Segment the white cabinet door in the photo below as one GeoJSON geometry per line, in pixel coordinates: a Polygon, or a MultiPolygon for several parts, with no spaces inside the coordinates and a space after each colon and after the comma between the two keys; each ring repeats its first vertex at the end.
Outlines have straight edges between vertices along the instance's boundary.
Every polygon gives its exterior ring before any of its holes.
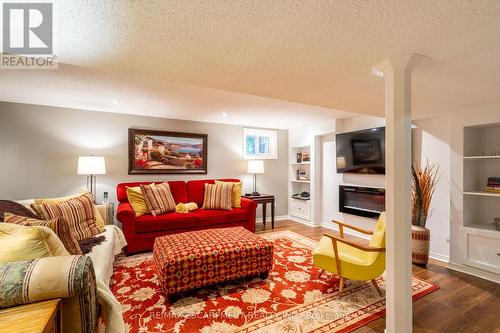
{"type": "Polygon", "coordinates": [[[469,233],[467,236],[467,246],[466,261],[468,265],[496,273],[500,275],[500,239],[469,233]]]}

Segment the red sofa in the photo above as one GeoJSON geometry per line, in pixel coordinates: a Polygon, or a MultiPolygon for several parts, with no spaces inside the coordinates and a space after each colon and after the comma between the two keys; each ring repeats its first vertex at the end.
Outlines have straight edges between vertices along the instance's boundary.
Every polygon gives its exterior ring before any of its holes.
{"type": "MultiPolygon", "coordinates": [[[[126,187],[132,187],[153,182],[134,182],[132,183],[120,183],[117,187],[117,198],[119,202],[117,210],[117,218],[122,224],[122,228],[128,243],[126,250],[126,254],[152,250],[155,238],[164,235],[196,230],[214,228],[242,226],[251,232],[255,232],[255,218],[257,202],[241,197],[241,208],[234,208],[230,210],[205,210],[199,209],[190,213],[169,213],[154,217],[150,214],[136,217],[126,193],[126,187]]],[[[204,185],[208,183],[213,184],[215,180],[192,180],[187,182],[181,181],[168,181],[173,196],[176,203],[195,202],[201,208],[203,204],[204,194],[204,185]]],[[[238,179],[219,179],[224,181],[238,182],[238,179]]]]}

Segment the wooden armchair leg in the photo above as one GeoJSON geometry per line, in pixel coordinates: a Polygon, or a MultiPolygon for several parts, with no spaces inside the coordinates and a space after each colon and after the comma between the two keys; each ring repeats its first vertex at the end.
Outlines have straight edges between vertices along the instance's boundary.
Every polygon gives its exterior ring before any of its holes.
{"type": "Polygon", "coordinates": [[[377,290],[380,296],[382,296],[382,294],[381,290],[378,285],[375,279],[372,279],[371,281],[373,285],[377,290]]]}
{"type": "Polygon", "coordinates": [[[344,288],[344,277],[340,277],[339,288],[339,299],[341,299],[343,290],[344,288]]]}
{"type": "Polygon", "coordinates": [[[318,280],[324,272],[326,270],[322,269],[319,274],[318,276],[318,280]]]}

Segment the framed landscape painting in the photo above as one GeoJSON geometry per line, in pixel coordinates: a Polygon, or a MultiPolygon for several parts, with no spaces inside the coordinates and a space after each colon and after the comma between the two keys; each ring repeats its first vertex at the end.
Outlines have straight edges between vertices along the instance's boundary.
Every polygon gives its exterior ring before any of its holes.
{"type": "Polygon", "coordinates": [[[129,174],[207,174],[207,159],[208,137],[206,134],[200,134],[137,129],[129,129],[129,174]]]}
{"type": "Polygon", "coordinates": [[[244,149],[243,154],[244,159],[277,159],[277,130],[270,130],[247,128],[243,128],[243,145],[244,149]]]}

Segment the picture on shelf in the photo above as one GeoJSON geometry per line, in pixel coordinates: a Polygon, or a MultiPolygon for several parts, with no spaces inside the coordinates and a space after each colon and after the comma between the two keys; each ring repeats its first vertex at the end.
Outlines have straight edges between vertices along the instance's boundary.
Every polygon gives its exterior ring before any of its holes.
{"type": "Polygon", "coordinates": [[[310,161],[309,152],[301,152],[301,153],[297,153],[296,156],[297,163],[311,162],[310,161]]]}
{"type": "Polygon", "coordinates": [[[307,173],[307,171],[305,170],[297,170],[297,180],[305,181],[309,180],[307,173]]]}

